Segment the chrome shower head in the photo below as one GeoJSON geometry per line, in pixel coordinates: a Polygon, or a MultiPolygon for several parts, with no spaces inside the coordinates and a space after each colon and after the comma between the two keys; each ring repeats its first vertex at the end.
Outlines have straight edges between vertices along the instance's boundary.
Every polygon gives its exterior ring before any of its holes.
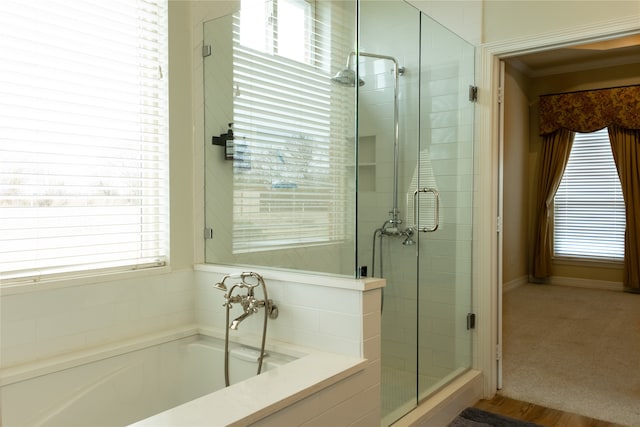
{"type": "Polygon", "coordinates": [[[340,71],[331,79],[333,82],[343,86],[351,87],[355,87],[356,81],[358,81],[358,86],[362,86],[365,84],[364,80],[358,78],[355,71],[349,69],[345,69],[340,71]]]}
{"type": "Polygon", "coordinates": [[[232,273],[224,276],[221,281],[215,284],[214,283],[214,288],[222,291],[225,292],[228,290],[226,285],[225,283],[227,279],[238,279],[242,278],[242,273],[232,273]]]}
{"type": "Polygon", "coordinates": [[[225,292],[227,291],[227,287],[226,286],[223,282],[219,282],[219,283],[214,284],[214,288],[222,291],[225,292]]]}

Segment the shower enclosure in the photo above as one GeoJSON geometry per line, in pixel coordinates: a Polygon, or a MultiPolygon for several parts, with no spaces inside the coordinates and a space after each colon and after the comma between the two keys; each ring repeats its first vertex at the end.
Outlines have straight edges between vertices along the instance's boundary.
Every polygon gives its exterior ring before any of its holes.
{"type": "Polygon", "coordinates": [[[359,88],[358,105],[359,169],[358,194],[358,265],[367,265],[373,273],[386,279],[382,315],[382,425],[389,425],[471,366],[471,332],[467,328],[471,310],[471,256],[473,173],[473,104],[469,98],[469,88],[474,82],[474,48],[425,14],[402,2],[362,2],[360,9],[360,48],[396,57],[404,71],[397,79],[398,103],[394,108],[395,79],[389,63],[360,55],[359,77],[365,84],[359,88]]]}
{"type": "Polygon", "coordinates": [[[266,266],[351,276],[367,275],[386,278],[382,309],[382,425],[390,425],[471,366],[471,280],[473,165],[473,104],[468,97],[474,77],[474,48],[413,6],[399,0],[323,2],[300,0],[271,0],[266,8],[254,8],[205,23],[204,44],[206,167],[206,262],[266,266]],[[285,45],[284,40],[302,41],[299,47],[285,45]],[[259,28],[258,37],[250,37],[259,28]]]}

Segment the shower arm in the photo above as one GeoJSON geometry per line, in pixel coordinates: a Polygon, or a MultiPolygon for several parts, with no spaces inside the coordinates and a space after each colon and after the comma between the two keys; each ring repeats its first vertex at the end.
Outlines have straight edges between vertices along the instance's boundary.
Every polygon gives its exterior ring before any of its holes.
{"type": "Polygon", "coordinates": [[[391,61],[393,63],[394,85],[394,139],[393,174],[394,180],[393,184],[392,209],[390,212],[391,217],[390,221],[392,225],[396,226],[402,223],[399,217],[398,200],[398,184],[399,162],[399,102],[398,97],[399,85],[398,76],[404,74],[404,68],[400,67],[397,60],[394,57],[390,56],[364,52],[352,52],[348,55],[347,64],[347,69],[351,69],[352,63],[352,58],[357,55],[359,57],[366,57],[391,61]]]}

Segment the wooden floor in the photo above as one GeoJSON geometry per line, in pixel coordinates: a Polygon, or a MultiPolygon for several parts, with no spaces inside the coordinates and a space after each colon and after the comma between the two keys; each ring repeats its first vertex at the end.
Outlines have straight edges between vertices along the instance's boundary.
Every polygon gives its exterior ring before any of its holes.
{"type": "Polygon", "coordinates": [[[520,420],[535,423],[547,427],[626,427],[619,424],[602,421],[579,415],[548,408],[498,395],[496,395],[492,400],[482,400],[473,405],[477,408],[490,412],[506,416],[520,420]]]}

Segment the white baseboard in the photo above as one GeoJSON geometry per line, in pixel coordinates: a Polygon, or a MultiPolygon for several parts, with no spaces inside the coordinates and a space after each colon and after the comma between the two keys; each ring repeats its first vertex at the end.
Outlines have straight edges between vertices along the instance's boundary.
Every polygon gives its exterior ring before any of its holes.
{"type": "Polygon", "coordinates": [[[549,282],[552,285],[576,287],[582,288],[617,291],[623,291],[624,287],[621,282],[607,281],[588,279],[557,276],[551,276],[549,282]]]}
{"type": "Polygon", "coordinates": [[[502,284],[502,292],[504,293],[512,290],[517,288],[518,287],[526,284],[529,282],[528,278],[529,277],[525,275],[502,284]]]}

